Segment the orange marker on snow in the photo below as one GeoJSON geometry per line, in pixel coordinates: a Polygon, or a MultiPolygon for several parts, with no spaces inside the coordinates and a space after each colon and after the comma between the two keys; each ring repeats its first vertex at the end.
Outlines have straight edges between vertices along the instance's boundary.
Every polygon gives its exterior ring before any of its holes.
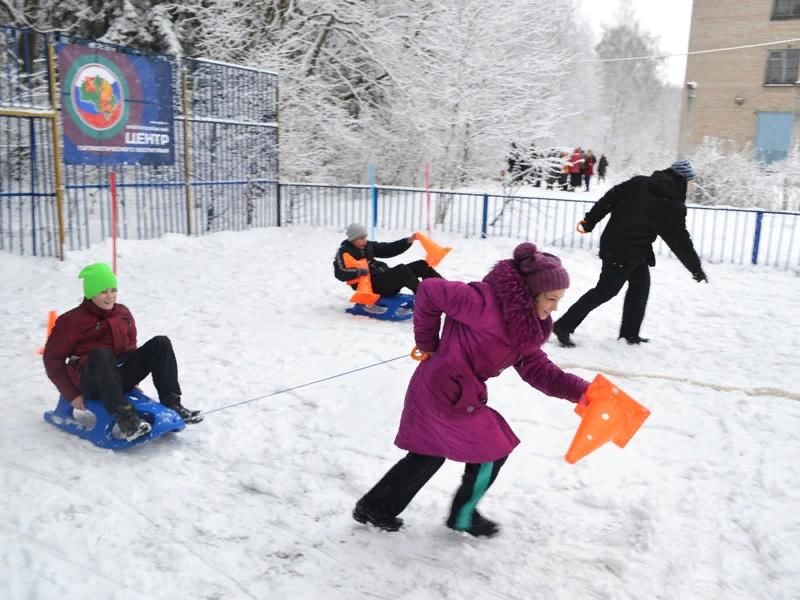
{"type": "MultiPolygon", "coordinates": [[[[57,317],[57,312],[51,310],[48,314],[48,323],[46,333],[46,342],[49,337],[55,324],[57,317]]],[[[44,355],[44,346],[38,350],[39,355],[44,355]]]]}
{"type": "Polygon", "coordinates": [[[651,413],[648,409],[637,402],[599,373],[584,393],[589,404],[576,406],[575,412],[583,418],[576,434],[564,458],[572,465],[607,442],[612,441],[621,448],[625,446],[651,413]]]}
{"type": "Polygon", "coordinates": [[[426,252],[426,261],[430,267],[434,267],[453,249],[449,247],[442,247],[420,232],[415,232],[416,239],[420,242],[426,252]]]}

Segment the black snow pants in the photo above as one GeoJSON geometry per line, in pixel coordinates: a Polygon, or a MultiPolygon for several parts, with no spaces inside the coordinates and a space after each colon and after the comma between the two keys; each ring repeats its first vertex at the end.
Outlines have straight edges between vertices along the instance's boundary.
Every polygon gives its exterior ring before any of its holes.
{"type": "MultiPolygon", "coordinates": [[[[418,454],[410,452],[393,466],[383,477],[359,502],[384,515],[396,517],[404,510],[419,491],[439,469],[445,463],[445,458],[418,454]]],[[[494,481],[507,456],[495,461],[484,463],[466,463],[461,485],[455,495],[451,506],[450,517],[461,529],[468,529],[471,525],[472,517],[479,501],[494,481]]]]}
{"type": "Polygon", "coordinates": [[[645,263],[626,265],[616,263],[605,258],[602,263],[602,269],[596,286],[578,299],[556,323],[559,328],[572,334],[591,311],[616,296],[627,281],[628,287],[625,296],[619,338],[638,337],[643,320],[649,295],[650,283],[649,266],[645,263]]]}
{"type": "Polygon", "coordinates": [[[156,336],[129,355],[120,364],[111,349],[100,348],[90,351],[81,372],[81,391],[85,399],[100,400],[110,413],[115,414],[128,403],[124,396],[149,374],[151,374],[161,402],[169,404],[180,399],[181,391],[178,381],[178,372],[176,358],[169,338],[165,336],[156,336]]]}
{"type": "Polygon", "coordinates": [[[441,277],[441,275],[428,265],[425,260],[419,260],[406,264],[401,264],[384,271],[377,273],[371,274],[371,283],[373,291],[382,296],[393,296],[399,293],[404,286],[408,288],[415,293],[420,279],[424,279],[432,277],[441,277]]]}

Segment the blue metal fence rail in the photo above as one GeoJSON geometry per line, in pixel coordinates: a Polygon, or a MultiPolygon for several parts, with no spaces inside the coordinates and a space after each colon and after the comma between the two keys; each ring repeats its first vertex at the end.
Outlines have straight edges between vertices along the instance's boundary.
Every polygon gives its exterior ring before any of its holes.
{"type": "MultiPolygon", "coordinates": [[[[575,229],[576,224],[594,203],[589,200],[566,198],[511,196],[494,194],[377,186],[348,186],[281,183],[278,188],[284,225],[300,224],[344,229],[351,222],[369,223],[374,218],[377,228],[404,232],[426,229],[428,217],[428,197],[430,202],[431,221],[437,231],[461,234],[468,237],[505,237],[532,240],[543,246],[596,250],[606,221],[601,222],[591,235],[580,235],[575,229]]],[[[687,206],[687,226],[697,251],[705,261],[769,266],[800,271],[800,213],[700,206],[687,206]]],[[[669,249],[659,237],[654,248],[656,256],[671,256],[669,249]]]]}

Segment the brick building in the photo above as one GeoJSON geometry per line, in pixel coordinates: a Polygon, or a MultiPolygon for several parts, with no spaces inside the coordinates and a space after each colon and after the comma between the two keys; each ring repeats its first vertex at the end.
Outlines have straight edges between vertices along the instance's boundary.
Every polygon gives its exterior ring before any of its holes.
{"type": "Polygon", "coordinates": [[[735,151],[753,148],[756,157],[765,163],[784,158],[791,147],[800,143],[800,35],[800,0],[694,0],[689,45],[690,52],[782,41],[777,44],[688,56],[680,134],[680,147],[683,154],[689,152],[706,137],[728,140],[735,151]]]}

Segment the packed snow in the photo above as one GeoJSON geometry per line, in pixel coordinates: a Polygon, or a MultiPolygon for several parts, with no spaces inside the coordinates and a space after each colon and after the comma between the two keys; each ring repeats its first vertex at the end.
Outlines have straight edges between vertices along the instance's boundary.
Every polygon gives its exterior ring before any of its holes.
{"type": "MultiPolygon", "coordinates": [[[[624,450],[610,443],[571,466],[563,458],[580,421],[569,402],[544,396],[522,382],[511,368],[489,383],[490,400],[523,439],[480,504],[482,512],[502,525],[494,539],[477,539],[446,529],[444,522],[463,467],[449,461],[403,513],[406,528],[390,534],[356,523],[350,516],[354,503],[404,453],[392,445],[407,383],[416,363],[407,356],[413,345],[412,322],[382,322],[345,313],[351,290],[333,278],[331,262],[343,232],[297,226],[195,237],[172,235],[149,241],[119,242],[120,301],[133,310],[141,343],[158,333],[170,336],[178,357],[185,405],[211,412],[202,423],[130,451],[106,452],[43,421],[42,414],[55,406],[58,393],[46,377],[40,355],[49,310],[65,311],[80,302],[79,268],[97,260],[110,261],[110,242],[67,255],[65,262],[0,253],[0,311],[3,431],[0,442],[3,517],[0,521],[0,598],[17,599],[252,599],[276,598],[507,599],[787,599],[800,597],[800,397],[797,384],[800,280],[796,273],[760,267],[704,264],[711,284],[697,284],[675,259],[659,258],[642,335],[652,342],[636,347],[616,340],[623,294],[591,314],[573,337],[579,347],[567,350],[551,340],[544,347],[555,363],[588,379],[600,371],[653,412],[624,450]]],[[[447,278],[467,281],[481,279],[496,260],[509,257],[517,240],[465,238],[433,232],[436,241],[454,247],[439,269],[447,278]]],[[[561,256],[574,281],[559,309],[563,311],[596,281],[601,263],[592,252],[551,249],[561,256]]],[[[423,257],[417,244],[390,264],[423,257]]],[[[391,241],[412,232],[378,231],[378,240],[391,241]]],[[[154,395],[150,378],[141,387],[154,395]]]]}

